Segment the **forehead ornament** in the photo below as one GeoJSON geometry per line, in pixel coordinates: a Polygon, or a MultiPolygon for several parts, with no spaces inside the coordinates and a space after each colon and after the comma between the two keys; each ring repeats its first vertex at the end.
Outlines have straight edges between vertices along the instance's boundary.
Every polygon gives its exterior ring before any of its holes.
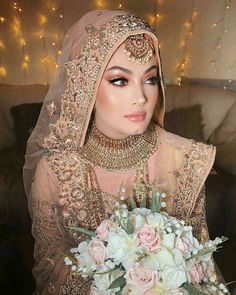
{"type": "Polygon", "coordinates": [[[154,54],[154,49],[151,43],[151,38],[150,40],[146,39],[144,34],[139,34],[135,35],[132,35],[127,38],[124,43],[124,50],[127,54],[128,56],[128,60],[135,63],[144,64],[148,62],[154,54]]]}

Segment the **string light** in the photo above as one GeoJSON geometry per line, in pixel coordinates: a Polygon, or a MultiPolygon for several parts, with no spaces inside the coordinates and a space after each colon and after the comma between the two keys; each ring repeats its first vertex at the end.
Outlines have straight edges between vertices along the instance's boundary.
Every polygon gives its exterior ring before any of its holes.
{"type": "Polygon", "coordinates": [[[182,39],[180,43],[180,47],[182,48],[183,54],[182,60],[181,60],[179,64],[178,63],[176,68],[177,80],[177,84],[180,85],[181,85],[181,76],[183,76],[183,75],[188,63],[189,63],[189,58],[187,55],[187,49],[189,42],[190,38],[192,38],[193,34],[194,24],[196,20],[197,16],[199,16],[199,12],[194,9],[195,5],[194,1],[193,0],[191,10],[191,14],[188,21],[186,21],[183,25],[186,29],[187,31],[185,37],[185,39],[182,39]]]}
{"type": "Polygon", "coordinates": [[[3,41],[1,39],[0,42],[0,49],[3,50],[5,49],[5,45],[3,41]]]}
{"type": "Polygon", "coordinates": [[[96,0],[96,5],[98,9],[104,8],[104,6],[105,6],[103,1],[101,0],[96,0]]]}
{"type": "Polygon", "coordinates": [[[6,68],[2,66],[0,66],[0,77],[5,77],[7,72],[6,73],[6,68]]]}
{"type": "Polygon", "coordinates": [[[0,18],[0,22],[3,23],[7,20],[5,18],[1,16],[0,18]]]}
{"type": "Polygon", "coordinates": [[[47,17],[41,14],[39,14],[39,24],[41,25],[45,25],[47,21],[47,17]]]}

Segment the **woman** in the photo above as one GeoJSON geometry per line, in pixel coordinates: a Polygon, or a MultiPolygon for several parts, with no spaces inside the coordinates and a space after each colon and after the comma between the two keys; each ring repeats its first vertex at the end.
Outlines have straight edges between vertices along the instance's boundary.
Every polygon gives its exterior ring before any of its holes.
{"type": "Polygon", "coordinates": [[[208,237],[204,205],[204,182],[213,164],[215,153],[214,147],[188,140],[166,132],[163,128],[165,98],[157,37],[151,27],[146,23],[128,12],[116,11],[92,11],[86,15],[68,31],[64,44],[58,74],[46,97],[36,128],[29,139],[24,170],[26,192],[29,196],[29,206],[33,222],[32,231],[35,238],[35,256],[36,262],[33,272],[37,282],[37,294],[89,294],[89,283],[77,276],[73,277],[68,267],[64,265],[63,256],[72,247],[84,238],[81,234],[68,230],[68,226],[80,226],[93,229],[113,211],[115,197],[121,184],[140,202],[150,184],[166,189],[169,195],[166,208],[167,212],[192,224],[195,233],[202,241],[208,237]]]}

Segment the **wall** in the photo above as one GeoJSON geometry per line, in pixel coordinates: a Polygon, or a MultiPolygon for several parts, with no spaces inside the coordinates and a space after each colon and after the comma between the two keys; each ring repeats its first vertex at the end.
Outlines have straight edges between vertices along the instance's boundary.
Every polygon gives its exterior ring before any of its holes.
{"type": "Polygon", "coordinates": [[[235,15],[236,9],[236,0],[148,0],[144,1],[126,0],[119,1],[85,0],[23,0],[15,2],[0,0],[0,82],[18,84],[43,83],[50,83],[56,68],[56,60],[59,54],[63,37],[67,29],[85,13],[97,7],[105,9],[128,9],[151,22],[156,29],[160,40],[164,72],[167,83],[179,83],[179,76],[207,79],[226,79],[230,81],[236,79],[236,19],[235,15]]]}

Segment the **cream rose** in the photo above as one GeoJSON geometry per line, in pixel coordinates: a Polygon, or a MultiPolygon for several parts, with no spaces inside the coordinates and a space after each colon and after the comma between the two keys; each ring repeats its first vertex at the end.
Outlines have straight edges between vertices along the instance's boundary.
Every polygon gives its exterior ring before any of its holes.
{"type": "Polygon", "coordinates": [[[131,267],[128,269],[126,274],[125,277],[127,281],[127,284],[130,284],[140,288],[143,290],[147,290],[153,288],[155,285],[158,279],[158,272],[156,271],[151,271],[151,270],[141,266],[134,266],[136,267],[131,267]]]}
{"type": "Polygon", "coordinates": [[[103,243],[99,240],[95,238],[95,239],[92,240],[89,246],[89,252],[91,256],[94,260],[97,265],[103,264],[105,260],[106,256],[106,249],[103,243]]]}
{"type": "Polygon", "coordinates": [[[153,227],[147,224],[145,224],[137,233],[137,237],[140,245],[142,246],[146,246],[148,247],[150,251],[154,251],[156,249],[160,247],[161,240],[159,235],[153,227]]]}
{"type": "Polygon", "coordinates": [[[184,269],[181,265],[177,266],[168,266],[164,267],[162,276],[163,280],[163,284],[170,287],[171,288],[176,289],[182,286],[183,283],[187,282],[187,277],[186,273],[184,269]]]}

